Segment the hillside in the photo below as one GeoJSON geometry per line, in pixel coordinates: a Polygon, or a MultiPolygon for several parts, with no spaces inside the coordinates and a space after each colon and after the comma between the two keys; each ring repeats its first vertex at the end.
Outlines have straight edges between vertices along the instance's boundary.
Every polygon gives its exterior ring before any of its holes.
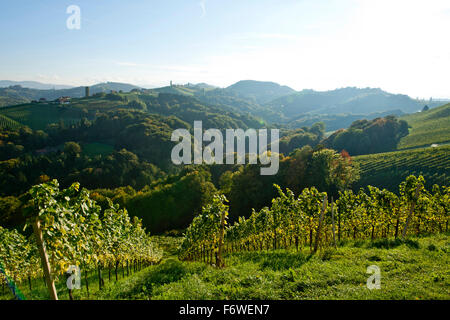
{"type": "Polygon", "coordinates": [[[390,115],[400,116],[405,114],[400,110],[392,110],[388,111],[366,114],[328,114],[324,115],[320,114],[307,114],[299,116],[288,122],[287,125],[290,128],[300,128],[306,126],[311,126],[315,123],[320,122],[324,123],[327,131],[332,132],[341,129],[349,127],[353,122],[361,119],[372,120],[376,118],[383,117],[390,115]]]}
{"type": "MultiPolygon", "coordinates": [[[[116,97],[105,95],[98,95],[100,96],[85,98],[75,98],[71,100],[70,104],[66,105],[62,105],[52,102],[26,103],[18,105],[0,108],[0,115],[12,120],[21,125],[27,126],[35,130],[45,130],[48,124],[62,122],[67,125],[78,122],[84,117],[92,119],[97,111],[105,111],[125,104],[118,101],[116,97]]],[[[6,122],[2,127],[8,127],[6,122]]]]}
{"type": "MultiPolygon", "coordinates": [[[[368,88],[363,89],[350,87],[328,91],[321,92],[312,90],[305,90],[276,99],[266,104],[266,106],[282,113],[288,118],[297,117],[306,113],[315,114],[368,114],[376,112],[385,112],[389,110],[399,110],[406,113],[415,112],[422,109],[425,105],[423,101],[414,100],[405,95],[397,95],[385,92],[380,89],[368,88]]],[[[428,107],[436,106],[438,104],[434,103],[428,107]]]]}
{"type": "Polygon", "coordinates": [[[80,121],[85,114],[80,109],[69,107],[61,107],[46,103],[32,105],[30,104],[26,104],[10,107],[0,109],[0,116],[3,120],[3,123],[0,119],[0,128],[16,128],[24,125],[36,130],[43,130],[50,124],[62,121],[67,125],[80,121]]]}
{"type": "Polygon", "coordinates": [[[359,164],[361,171],[361,178],[354,186],[355,192],[361,187],[365,187],[369,185],[387,189],[393,192],[398,192],[398,184],[410,175],[423,175],[426,181],[426,184],[430,190],[433,184],[438,184],[444,186],[450,186],[450,146],[444,146],[433,148],[425,148],[384,153],[366,155],[354,157],[354,161],[359,164]]]}
{"type": "Polygon", "coordinates": [[[424,146],[428,146],[432,144],[437,144],[450,142],[450,103],[443,106],[431,109],[430,110],[401,117],[401,119],[406,120],[411,127],[409,135],[401,139],[398,148],[401,149],[424,146]]]}
{"type": "Polygon", "coordinates": [[[183,95],[193,96],[195,92],[196,92],[203,89],[198,88],[179,85],[175,86],[168,86],[159,88],[149,89],[146,90],[147,92],[162,93],[174,94],[183,95]]]}
{"type": "Polygon", "coordinates": [[[84,118],[93,119],[98,111],[103,112],[119,108],[143,110],[151,114],[176,117],[191,124],[196,120],[204,120],[204,125],[213,128],[246,128],[250,127],[257,128],[261,126],[260,121],[251,115],[240,113],[236,109],[221,105],[203,103],[191,96],[166,93],[158,93],[152,90],[146,90],[126,93],[117,93],[111,94],[99,93],[86,98],[77,98],[71,99],[70,103],[62,105],[52,102],[27,103],[18,105],[0,108],[0,115],[3,116],[0,122],[1,127],[15,127],[19,124],[26,125],[33,129],[45,129],[47,125],[63,121],[67,126],[84,118]]]}

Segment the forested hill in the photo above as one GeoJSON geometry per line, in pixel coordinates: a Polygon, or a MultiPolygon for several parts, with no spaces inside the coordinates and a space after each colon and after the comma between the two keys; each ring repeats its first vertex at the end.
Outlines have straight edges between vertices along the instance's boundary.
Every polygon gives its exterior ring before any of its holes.
{"type": "Polygon", "coordinates": [[[291,94],[295,92],[295,90],[287,86],[282,86],[276,83],[272,82],[265,82],[249,80],[244,80],[236,83],[226,88],[225,90],[239,95],[242,97],[250,99],[260,104],[263,104],[271,101],[277,98],[291,94]]]}
{"type": "Polygon", "coordinates": [[[376,112],[384,112],[390,110],[399,110],[406,113],[410,113],[420,111],[427,103],[429,107],[439,106],[441,102],[428,102],[415,100],[406,95],[392,94],[376,88],[365,88],[363,89],[350,87],[328,91],[321,92],[312,90],[306,90],[276,99],[266,104],[267,107],[280,112],[287,118],[297,117],[306,113],[317,114],[368,114],[376,112]]]}
{"type": "Polygon", "coordinates": [[[310,90],[304,90],[296,93],[293,89],[269,82],[249,81],[241,81],[226,88],[221,88],[177,85],[148,90],[157,93],[167,93],[178,94],[196,97],[200,102],[231,108],[237,112],[247,113],[262,119],[267,123],[282,125],[293,129],[312,125],[317,122],[324,122],[328,132],[347,127],[355,120],[364,119],[370,120],[389,115],[401,116],[407,113],[419,111],[425,106],[433,107],[443,104],[439,101],[433,102],[413,99],[405,95],[396,95],[385,92],[379,89],[365,88],[346,88],[321,92],[310,90]]]}

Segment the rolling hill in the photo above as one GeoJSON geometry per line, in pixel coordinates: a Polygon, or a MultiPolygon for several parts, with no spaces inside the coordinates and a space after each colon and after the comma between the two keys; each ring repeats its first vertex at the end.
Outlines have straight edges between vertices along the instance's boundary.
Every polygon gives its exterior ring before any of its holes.
{"type": "MultiPolygon", "coordinates": [[[[421,101],[415,100],[405,95],[395,95],[376,88],[366,88],[362,89],[353,87],[348,87],[329,91],[325,91],[321,92],[312,90],[306,90],[278,98],[264,105],[276,111],[280,111],[287,118],[299,117],[305,114],[368,114],[378,112],[385,112],[391,110],[399,110],[406,113],[416,112],[420,110],[424,107],[425,103],[421,101]]],[[[427,104],[431,107],[439,105],[439,102],[432,102],[427,104]]]]}
{"type": "Polygon", "coordinates": [[[295,92],[295,90],[291,88],[286,86],[282,86],[276,83],[272,82],[265,82],[249,80],[244,80],[236,83],[226,88],[225,90],[235,93],[242,97],[253,100],[257,103],[262,104],[266,103],[280,97],[291,94],[295,92]]]}
{"type": "MultiPolygon", "coordinates": [[[[348,127],[354,121],[360,119],[371,119],[388,115],[402,116],[406,113],[417,112],[427,105],[432,109],[444,103],[440,101],[430,101],[416,100],[404,95],[395,95],[376,88],[360,88],[350,87],[321,92],[312,90],[305,90],[298,92],[288,87],[271,82],[245,80],[236,83],[226,88],[218,88],[205,83],[169,86],[150,89],[143,89],[130,84],[109,82],[94,85],[90,87],[90,94],[108,93],[112,90],[119,92],[141,91],[143,95],[156,97],[160,94],[168,94],[186,96],[194,98],[203,105],[213,106],[219,110],[257,119],[261,123],[270,124],[294,129],[312,125],[317,122],[324,122],[329,132],[348,127]]],[[[5,88],[0,88],[0,107],[23,104],[42,98],[53,100],[62,96],[68,96],[74,98],[82,98],[85,94],[85,87],[56,90],[42,90],[26,88],[19,86],[12,86],[5,88]]],[[[112,102],[101,99],[95,100],[73,100],[74,105],[81,108],[87,104],[87,109],[92,109],[95,104],[97,109],[109,108],[112,102]]],[[[405,138],[400,147],[405,148],[446,141],[441,139],[436,140],[428,140],[421,135],[422,141],[418,141],[413,132],[411,137],[405,138]]],[[[412,116],[412,125],[417,127],[412,116]]],[[[136,99],[128,95],[129,100],[136,99]]],[[[444,124],[445,120],[439,120],[444,124]]]]}
{"type": "Polygon", "coordinates": [[[388,111],[366,114],[331,114],[327,115],[315,114],[308,114],[300,116],[291,121],[287,123],[287,127],[292,128],[300,128],[306,126],[311,126],[315,123],[320,122],[324,123],[327,131],[330,132],[349,127],[354,121],[362,119],[371,120],[380,117],[385,117],[389,115],[393,115],[398,116],[404,115],[403,111],[397,110],[392,110],[388,111]]]}
{"type": "Polygon", "coordinates": [[[353,121],[361,119],[371,120],[375,118],[389,115],[402,116],[407,113],[419,111],[426,105],[433,107],[441,105],[441,100],[433,102],[413,99],[405,95],[397,95],[386,92],[380,89],[368,88],[363,89],[351,87],[321,92],[310,90],[304,90],[300,92],[296,92],[288,87],[284,87],[275,83],[254,81],[240,81],[226,88],[217,88],[207,85],[177,85],[147,90],[146,92],[179,94],[193,96],[204,104],[215,105],[221,108],[239,113],[252,115],[267,123],[277,124],[292,129],[310,126],[318,122],[325,122],[327,132],[348,127],[353,121]],[[280,96],[269,102],[261,103],[276,96],[280,96]]]}
{"type": "Polygon", "coordinates": [[[237,112],[232,108],[204,103],[191,96],[167,93],[158,93],[151,90],[146,90],[111,94],[99,93],[89,97],[71,99],[70,103],[61,105],[51,101],[47,102],[28,103],[0,108],[0,128],[9,128],[24,125],[36,130],[44,130],[49,124],[63,122],[67,125],[80,121],[84,117],[91,120],[95,118],[97,113],[120,109],[137,109],[148,113],[170,117],[175,117],[191,124],[196,120],[202,120],[205,127],[214,128],[261,128],[261,122],[255,117],[237,112]]]}
{"type": "Polygon", "coordinates": [[[423,146],[427,146],[434,144],[446,143],[450,142],[450,103],[442,106],[425,111],[404,116],[400,119],[407,121],[411,127],[409,135],[401,139],[398,148],[403,149],[423,146]]]}

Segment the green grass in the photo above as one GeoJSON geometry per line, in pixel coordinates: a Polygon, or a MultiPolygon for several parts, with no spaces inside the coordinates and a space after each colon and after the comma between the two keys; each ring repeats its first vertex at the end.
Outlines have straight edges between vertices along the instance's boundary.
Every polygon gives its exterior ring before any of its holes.
{"type": "MultiPolygon", "coordinates": [[[[447,233],[439,235],[409,239],[405,241],[398,240],[352,241],[341,243],[337,249],[326,249],[312,256],[307,248],[298,253],[294,250],[281,250],[257,252],[247,252],[225,255],[226,268],[218,269],[200,262],[181,262],[174,256],[166,258],[161,264],[149,267],[117,282],[106,280],[106,288],[100,293],[94,274],[91,278],[91,298],[96,299],[273,299],[411,299],[450,299],[450,273],[449,266],[450,239],[447,233]],[[370,275],[366,273],[367,266],[377,265],[381,271],[381,290],[370,290],[365,286],[370,275]]],[[[75,299],[87,299],[85,287],[74,292],[75,299]]],[[[47,298],[44,287],[34,293],[33,298],[47,298]]],[[[67,299],[64,288],[58,283],[62,299],[67,299]]],[[[162,238],[169,246],[170,238],[162,238]]],[[[0,296],[3,300],[9,296],[0,296]]],[[[28,290],[23,290],[26,297],[28,290]]]]}
{"type": "Polygon", "coordinates": [[[422,148],[392,152],[358,156],[353,159],[360,165],[361,171],[361,178],[354,187],[355,190],[368,185],[389,189],[394,192],[398,192],[398,186],[408,175],[423,175],[426,180],[428,189],[434,184],[438,184],[444,186],[448,186],[450,181],[450,146],[443,146],[432,148],[422,148]]]}
{"type": "MultiPolygon", "coordinates": [[[[114,288],[120,288],[121,285],[134,278],[138,278],[138,275],[146,269],[133,273],[127,277],[127,273],[126,269],[119,268],[118,273],[118,280],[116,283],[114,269],[111,269],[111,277],[109,281],[108,269],[107,268],[102,271],[105,287],[101,292],[99,291],[97,271],[91,271],[88,275],[89,297],[88,296],[86,286],[85,277],[82,270],[81,289],[73,291],[74,300],[98,299],[108,292],[114,288]]],[[[27,278],[20,283],[16,283],[16,285],[23,294],[26,300],[46,300],[50,299],[50,296],[42,278],[32,279],[32,290],[29,289],[29,284],[27,278]]],[[[65,278],[61,276],[55,282],[55,286],[60,300],[69,300],[68,291],[66,285],[65,278]]],[[[6,285],[3,288],[0,284],[0,300],[9,300],[14,299],[14,297],[6,285]]]]}
{"type": "Polygon", "coordinates": [[[434,144],[445,143],[450,142],[450,104],[448,104],[443,106],[431,109],[427,111],[413,114],[402,117],[400,119],[407,121],[411,127],[410,132],[406,137],[402,138],[398,146],[399,149],[403,149],[416,147],[427,146],[434,144]]]}
{"type": "Polygon", "coordinates": [[[147,269],[141,274],[139,279],[133,279],[106,293],[101,298],[118,299],[450,299],[450,283],[449,258],[450,242],[447,234],[404,241],[384,240],[360,242],[350,242],[342,244],[337,250],[328,249],[315,255],[310,255],[309,249],[300,252],[281,250],[260,252],[246,252],[226,256],[227,267],[222,270],[197,262],[181,262],[173,258],[165,260],[162,264],[147,269]],[[365,286],[369,276],[366,271],[369,265],[377,265],[381,271],[381,290],[370,290],[365,286]]]}
{"type": "Polygon", "coordinates": [[[167,257],[176,256],[177,254],[178,247],[182,244],[183,240],[184,239],[180,236],[174,237],[175,236],[170,236],[154,235],[156,236],[152,236],[152,242],[158,247],[162,249],[163,253],[163,257],[167,257]]]}

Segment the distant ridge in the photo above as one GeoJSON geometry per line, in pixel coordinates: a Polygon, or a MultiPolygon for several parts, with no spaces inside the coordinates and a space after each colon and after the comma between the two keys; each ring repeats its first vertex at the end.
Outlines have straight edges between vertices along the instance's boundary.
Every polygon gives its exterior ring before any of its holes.
{"type": "Polygon", "coordinates": [[[44,90],[49,90],[53,89],[57,90],[62,89],[69,89],[74,87],[75,86],[64,85],[60,85],[43,83],[35,81],[18,81],[4,80],[0,80],[0,88],[20,85],[21,87],[33,89],[44,90]]]}
{"type": "Polygon", "coordinates": [[[224,89],[238,94],[242,97],[254,99],[258,104],[263,104],[280,97],[291,94],[296,92],[295,90],[289,87],[280,85],[276,83],[272,82],[266,82],[251,80],[242,80],[224,89]]]}
{"type": "MultiPolygon", "coordinates": [[[[104,82],[106,83],[101,83],[90,86],[90,91],[95,94],[95,93],[102,92],[108,92],[112,90],[117,91],[129,92],[130,91],[134,89],[141,89],[138,86],[126,83],[112,82],[104,82]]],[[[84,88],[84,85],[83,87],[80,88],[84,88]]]]}
{"type": "MultiPolygon", "coordinates": [[[[33,100],[38,100],[42,98],[49,100],[53,100],[63,96],[75,98],[85,97],[85,87],[83,86],[66,89],[47,89],[43,90],[39,89],[34,89],[23,87],[19,85],[15,85],[4,88],[0,88],[0,107],[30,102],[33,100]]],[[[140,89],[140,87],[131,84],[112,82],[108,82],[104,83],[101,83],[90,86],[90,93],[91,95],[102,92],[107,93],[114,91],[120,92],[118,91],[128,92],[134,89],[140,89]]]]}
{"type": "Polygon", "coordinates": [[[409,113],[420,111],[427,104],[430,108],[443,104],[438,101],[429,102],[413,99],[406,95],[389,93],[377,88],[365,88],[347,87],[328,91],[323,91],[305,90],[281,97],[266,104],[266,106],[276,111],[282,112],[288,118],[295,117],[306,114],[368,114],[376,112],[385,112],[391,110],[401,110],[402,112],[409,113]]]}

